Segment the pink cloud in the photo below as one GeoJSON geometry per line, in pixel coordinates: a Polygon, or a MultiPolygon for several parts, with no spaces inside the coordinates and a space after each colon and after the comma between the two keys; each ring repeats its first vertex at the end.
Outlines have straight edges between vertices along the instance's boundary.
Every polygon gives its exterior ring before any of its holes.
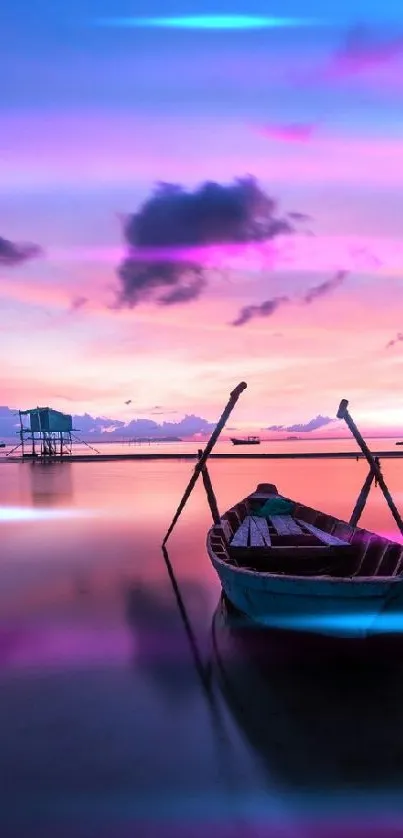
{"type": "Polygon", "coordinates": [[[372,89],[378,88],[384,93],[390,88],[402,89],[403,83],[403,35],[388,37],[379,36],[379,32],[373,33],[367,26],[357,25],[349,31],[344,43],[320,66],[303,68],[297,72],[293,71],[290,79],[295,83],[301,84],[306,83],[314,85],[325,82],[336,82],[353,84],[372,89]]]}
{"type": "Polygon", "coordinates": [[[400,140],[382,138],[310,135],[310,142],[302,142],[302,135],[308,133],[309,126],[267,126],[272,138],[288,138],[288,142],[272,144],[269,155],[265,137],[256,130],[254,136],[249,125],[239,120],[191,119],[177,116],[143,119],[123,111],[82,113],[77,111],[69,114],[26,112],[2,115],[2,138],[4,149],[4,164],[3,188],[11,191],[62,188],[79,190],[127,187],[131,182],[144,190],[158,178],[168,182],[199,183],[206,178],[222,182],[250,171],[253,159],[253,174],[272,189],[274,184],[325,184],[345,182],[349,184],[392,186],[396,188],[403,185],[403,150],[400,140]],[[184,153],[178,154],[178,146],[184,153]]]}
{"type": "Polygon", "coordinates": [[[367,27],[359,25],[350,30],[345,43],[335,54],[329,62],[327,73],[336,77],[347,76],[374,70],[391,64],[403,56],[403,36],[399,35],[392,38],[382,40],[378,35],[374,37],[367,27]]]}
{"type": "MultiPolygon", "coordinates": [[[[264,243],[230,244],[188,248],[142,248],[140,253],[133,250],[131,259],[151,262],[157,259],[171,260],[176,262],[194,260],[204,265],[207,270],[240,271],[285,271],[302,272],[309,271],[318,272],[335,269],[340,264],[343,269],[362,272],[379,272],[383,274],[394,273],[403,269],[403,242],[398,239],[357,237],[353,236],[322,236],[286,235],[264,243]]],[[[117,251],[113,249],[98,249],[99,258],[113,264],[117,251]]]]}
{"type": "Polygon", "coordinates": [[[315,134],[317,129],[314,125],[310,124],[295,123],[287,124],[266,124],[260,128],[257,129],[258,133],[270,139],[281,140],[287,142],[294,142],[301,143],[309,141],[315,134]]]}
{"type": "MultiPolygon", "coordinates": [[[[383,273],[399,271],[403,266],[403,240],[386,237],[286,235],[264,243],[213,245],[202,247],[141,248],[140,254],[134,248],[130,258],[141,261],[163,259],[177,261],[198,260],[212,270],[216,268],[247,270],[265,270],[269,269],[302,271],[311,270],[327,270],[335,267],[335,262],[341,261],[346,269],[365,271],[379,270],[383,273]]],[[[56,263],[95,263],[115,267],[123,255],[123,248],[97,246],[92,248],[73,247],[66,249],[49,248],[49,261],[56,263]]],[[[51,298],[66,299],[64,289],[55,287],[50,290],[51,298]]],[[[18,282],[21,296],[30,286],[18,282]]],[[[48,284],[42,284],[42,294],[48,293],[48,284]]],[[[96,287],[95,275],[92,275],[91,286],[96,287]]],[[[10,282],[6,286],[10,291],[16,284],[10,282]]],[[[35,293],[33,289],[31,298],[35,299],[35,293]]],[[[85,290],[81,284],[81,291],[85,290]]]]}

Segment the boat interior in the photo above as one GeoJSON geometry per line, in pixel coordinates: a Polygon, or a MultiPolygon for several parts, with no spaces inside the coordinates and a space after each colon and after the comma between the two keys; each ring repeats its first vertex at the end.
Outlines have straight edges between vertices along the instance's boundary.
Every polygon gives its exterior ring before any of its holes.
{"type": "Polygon", "coordinates": [[[272,484],[259,484],[256,491],[238,503],[223,515],[220,524],[216,524],[210,531],[209,542],[213,553],[220,559],[235,566],[259,572],[293,575],[306,575],[339,577],[398,577],[403,570],[403,545],[389,540],[359,527],[355,527],[307,506],[286,499],[292,506],[289,514],[270,514],[262,516],[260,511],[269,499],[280,498],[276,486],[272,484]]]}

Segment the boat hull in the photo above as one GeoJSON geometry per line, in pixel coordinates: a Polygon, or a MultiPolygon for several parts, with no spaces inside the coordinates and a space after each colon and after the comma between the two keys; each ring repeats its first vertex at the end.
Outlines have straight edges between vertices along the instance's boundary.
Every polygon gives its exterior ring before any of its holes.
{"type": "Polygon", "coordinates": [[[226,512],[221,520],[210,529],[207,539],[207,550],[227,599],[236,611],[259,626],[275,630],[348,638],[362,638],[378,635],[403,635],[403,545],[389,540],[281,496],[275,484],[259,484],[255,491],[226,512]],[[257,527],[256,517],[269,500],[276,511],[268,514],[266,530],[257,527]],[[291,504],[294,517],[283,511],[279,513],[280,500],[291,504]],[[318,542],[305,542],[307,528],[318,542]],[[247,527],[242,523],[248,519],[247,527]]]}
{"type": "Polygon", "coordinates": [[[237,446],[242,445],[258,445],[260,444],[260,440],[248,440],[234,439],[232,438],[231,440],[233,444],[233,445],[237,446]]]}
{"type": "Polygon", "coordinates": [[[211,559],[227,598],[238,611],[262,627],[340,637],[355,637],[360,638],[379,633],[400,633],[403,629],[403,582],[401,578],[353,579],[345,579],[289,577],[251,572],[232,567],[211,554],[211,559]]]}

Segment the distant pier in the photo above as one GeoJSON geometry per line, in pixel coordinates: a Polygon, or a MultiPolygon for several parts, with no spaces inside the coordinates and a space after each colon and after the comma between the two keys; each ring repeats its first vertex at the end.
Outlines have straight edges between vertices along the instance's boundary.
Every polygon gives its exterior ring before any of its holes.
{"type": "MultiPolygon", "coordinates": [[[[88,463],[93,462],[167,460],[197,461],[198,457],[197,452],[191,453],[151,452],[137,453],[99,454],[70,454],[48,458],[47,462],[77,462],[88,463]]],[[[327,451],[329,452],[281,453],[212,453],[208,459],[223,460],[295,460],[302,459],[306,460],[333,459],[357,460],[365,458],[361,451],[327,451]]],[[[29,462],[42,462],[40,457],[34,458],[30,456],[11,456],[0,456],[0,463],[10,462],[14,463],[29,462]]],[[[403,451],[372,451],[373,456],[382,459],[396,459],[403,458],[403,451]]]]}

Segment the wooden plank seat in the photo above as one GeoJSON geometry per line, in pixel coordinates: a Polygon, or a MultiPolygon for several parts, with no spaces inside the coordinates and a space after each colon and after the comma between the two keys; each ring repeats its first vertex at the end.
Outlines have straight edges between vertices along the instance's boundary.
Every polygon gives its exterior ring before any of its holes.
{"type": "Polygon", "coordinates": [[[250,542],[251,546],[270,547],[271,545],[271,538],[268,525],[266,519],[258,517],[251,516],[250,531],[250,542]]]}
{"type": "Polygon", "coordinates": [[[264,572],[305,574],[330,573],[336,576],[350,575],[356,568],[350,568],[354,548],[347,542],[321,530],[317,527],[288,515],[270,516],[266,519],[258,516],[247,515],[236,529],[228,545],[229,560],[241,567],[264,572]]]}
{"type": "Polygon", "coordinates": [[[298,520],[299,525],[300,524],[313,535],[318,538],[320,542],[327,545],[336,547],[339,546],[345,546],[349,545],[349,542],[335,536],[320,529],[312,524],[305,521],[298,520]]]}
{"type": "Polygon", "coordinates": [[[251,516],[246,516],[244,520],[236,530],[231,540],[230,545],[231,547],[235,547],[244,548],[249,546],[250,517],[251,516]]]}
{"type": "Polygon", "coordinates": [[[303,531],[300,526],[291,515],[269,515],[269,519],[272,524],[278,535],[282,536],[295,535],[303,535],[303,531]]]}
{"type": "Polygon", "coordinates": [[[265,549],[285,546],[309,546],[344,547],[349,546],[349,542],[324,531],[308,522],[294,519],[291,515],[274,515],[268,516],[268,520],[259,516],[247,515],[242,522],[236,529],[230,541],[230,547],[243,549],[250,548],[261,548],[265,549]],[[272,528],[274,535],[270,534],[269,523],[272,528]],[[308,543],[309,535],[311,538],[308,543]]]}
{"type": "Polygon", "coordinates": [[[236,530],[230,542],[230,546],[236,548],[261,547],[271,547],[271,541],[268,524],[265,519],[248,515],[244,519],[240,526],[236,530]]]}

